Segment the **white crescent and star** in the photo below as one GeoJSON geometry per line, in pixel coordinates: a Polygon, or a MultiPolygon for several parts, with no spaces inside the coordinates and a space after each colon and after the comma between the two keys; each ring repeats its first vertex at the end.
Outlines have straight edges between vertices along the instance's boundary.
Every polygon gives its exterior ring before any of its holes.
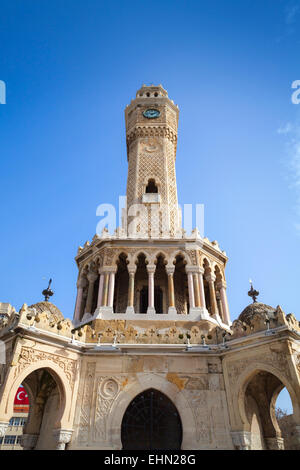
{"type": "Polygon", "coordinates": [[[17,400],[22,401],[22,397],[21,399],[20,396],[23,392],[25,394],[25,398],[29,397],[28,396],[27,393],[26,395],[24,390],[21,390],[21,391],[17,393],[17,400]]]}

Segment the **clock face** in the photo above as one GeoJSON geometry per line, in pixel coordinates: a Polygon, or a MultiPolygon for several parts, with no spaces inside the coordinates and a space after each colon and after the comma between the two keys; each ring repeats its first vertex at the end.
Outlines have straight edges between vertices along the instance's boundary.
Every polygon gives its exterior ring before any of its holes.
{"type": "Polygon", "coordinates": [[[152,118],[156,118],[160,116],[160,111],[156,109],[148,109],[143,112],[143,116],[150,119],[152,118]]]}

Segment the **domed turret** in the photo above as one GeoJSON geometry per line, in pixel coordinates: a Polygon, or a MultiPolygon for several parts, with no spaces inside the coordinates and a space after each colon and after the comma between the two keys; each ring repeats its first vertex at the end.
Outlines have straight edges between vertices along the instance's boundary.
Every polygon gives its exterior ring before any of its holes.
{"type": "Polygon", "coordinates": [[[276,309],[270,306],[263,303],[255,302],[246,307],[241,313],[238,318],[241,322],[244,322],[250,326],[252,318],[257,314],[261,315],[270,319],[274,319],[275,315],[276,309]]]}
{"type": "Polygon", "coordinates": [[[44,312],[48,313],[51,317],[52,320],[57,323],[59,321],[64,319],[64,317],[60,310],[52,303],[48,301],[42,301],[29,306],[30,309],[36,309],[36,313],[40,313],[44,312]]]}

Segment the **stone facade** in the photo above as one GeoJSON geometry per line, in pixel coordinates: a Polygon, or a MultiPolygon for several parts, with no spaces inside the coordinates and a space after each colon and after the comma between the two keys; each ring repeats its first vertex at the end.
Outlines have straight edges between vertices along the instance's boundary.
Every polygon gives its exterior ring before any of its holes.
{"type": "MultiPolygon", "coordinates": [[[[125,112],[128,161],[127,208],[122,227],[113,235],[105,231],[79,249],[76,258],[78,268],[77,295],[73,321],[64,318],[58,308],[48,302],[22,307],[18,313],[8,304],[4,304],[0,327],[0,339],[5,342],[5,356],[0,368],[0,435],[4,435],[13,412],[13,399],[20,384],[24,385],[30,399],[30,411],[22,440],[23,449],[128,449],[131,433],[137,432],[139,446],[152,449],[155,436],[147,434],[152,415],[159,410],[161,446],[173,445],[165,438],[171,431],[171,422],[177,425],[176,449],[283,449],[284,443],[275,415],[276,398],[284,386],[289,391],[293,405],[295,430],[300,429],[300,368],[299,321],[291,314],[286,316],[280,307],[274,308],[258,303],[248,306],[236,321],[231,324],[226,292],[225,268],[228,259],[216,241],[200,238],[196,228],[188,237],[181,227],[181,216],[177,201],[175,167],[178,115],[178,109],[161,86],[143,86],[125,112]],[[144,402],[143,416],[150,416],[140,421],[138,412],[130,414],[131,406],[141,407],[144,402]],[[133,204],[141,205],[139,223],[134,222],[133,204]],[[150,217],[154,206],[156,217],[150,217]]],[[[300,444],[300,439],[297,434],[295,447],[300,444]]]]}

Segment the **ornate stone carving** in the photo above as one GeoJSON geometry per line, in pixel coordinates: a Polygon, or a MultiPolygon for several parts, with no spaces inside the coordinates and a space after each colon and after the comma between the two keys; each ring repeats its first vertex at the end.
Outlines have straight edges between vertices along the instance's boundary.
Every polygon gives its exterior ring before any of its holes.
{"type": "Polygon", "coordinates": [[[102,377],[104,376],[98,378],[97,393],[96,402],[95,419],[94,436],[94,440],[99,441],[97,440],[105,441],[107,438],[107,417],[114,401],[118,395],[120,390],[120,384],[117,378],[113,377],[102,377]]]}
{"type": "Polygon", "coordinates": [[[231,432],[231,436],[232,438],[233,444],[236,450],[250,450],[251,444],[251,434],[250,432],[242,431],[237,431],[235,432],[231,432]]]}
{"type": "Polygon", "coordinates": [[[284,450],[284,439],[279,437],[267,438],[265,436],[265,442],[268,450],[284,450]]]}
{"type": "Polygon", "coordinates": [[[56,450],[65,450],[65,448],[66,444],[70,442],[72,435],[73,431],[71,430],[58,429],[54,429],[53,432],[53,436],[56,441],[57,441],[56,450]]]}
{"type": "Polygon", "coordinates": [[[117,394],[119,390],[119,386],[118,382],[114,379],[109,379],[102,381],[102,382],[99,388],[99,394],[105,399],[113,399],[117,394]]]}
{"type": "Polygon", "coordinates": [[[290,381],[291,377],[287,360],[287,355],[280,345],[280,349],[270,348],[270,350],[262,353],[234,361],[232,361],[227,365],[229,378],[232,382],[236,382],[238,377],[248,365],[256,363],[264,363],[269,364],[279,369],[290,381]]]}
{"type": "Polygon", "coordinates": [[[66,376],[69,383],[72,388],[73,388],[76,373],[77,369],[76,361],[68,358],[51,353],[48,353],[30,348],[26,347],[22,347],[14,373],[14,379],[28,366],[34,363],[47,360],[52,362],[58,365],[62,370],[66,376]]]}
{"type": "Polygon", "coordinates": [[[176,145],[177,141],[177,137],[176,132],[174,132],[171,128],[163,126],[149,127],[144,126],[146,127],[136,127],[134,130],[127,134],[127,145],[130,146],[131,142],[133,142],[136,138],[141,137],[143,138],[148,137],[164,137],[170,140],[170,142],[171,142],[176,145]]]}
{"type": "Polygon", "coordinates": [[[0,437],[4,437],[5,434],[9,423],[5,422],[0,422],[0,437]]]}
{"type": "Polygon", "coordinates": [[[296,355],[296,365],[299,376],[300,376],[300,354],[298,355],[296,355]]]}
{"type": "Polygon", "coordinates": [[[202,445],[209,444],[211,440],[210,430],[207,424],[209,421],[208,409],[207,396],[207,390],[189,390],[188,397],[189,402],[194,414],[196,423],[197,433],[197,438],[198,442],[202,445]]]}
{"type": "Polygon", "coordinates": [[[83,392],[82,403],[80,413],[79,429],[78,440],[80,443],[84,443],[88,441],[89,436],[90,424],[91,410],[93,395],[94,380],[95,374],[96,363],[95,362],[91,363],[88,363],[87,368],[83,392]]]}
{"type": "Polygon", "coordinates": [[[116,253],[116,250],[112,248],[106,248],[104,254],[104,266],[111,266],[113,262],[114,257],[116,253]]]}
{"type": "Polygon", "coordinates": [[[149,153],[152,153],[156,151],[160,151],[162,150],[162,146],[160,140],[154,137],[149,137],[151,138],[146,138],[143,140],[140,143],[142,151],[149,153]]]}

